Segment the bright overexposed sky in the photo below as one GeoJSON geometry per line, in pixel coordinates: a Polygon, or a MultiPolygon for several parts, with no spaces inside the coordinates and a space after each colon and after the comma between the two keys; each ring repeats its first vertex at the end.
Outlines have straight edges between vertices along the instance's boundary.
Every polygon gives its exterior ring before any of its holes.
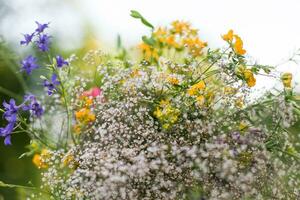
{"type": "MultiPolygon", "coordinates": [[[[21,38],[21,33],[30,32],[35,26],[34,21],[51,22],[51,29],[59,39],[60,45],[67,48],[73,48],[81,43],[83,31],[87,28],[86,22],[90,23],[91,27],[95,30],[96,36],[107,44],[113,46],[119,33],[122,36],[123,42],[127,46],[131,46],[139,42],[142,35],[149,33],[149,29],[144,26],[137,20],[130,17],[130,10],[137,10],[154,25],[166,25],[176,19],[185,20],[191,22],[193,26],[199,29],[200,37],[207,42],[212,47],[219,47],[225,44],[219,36],[224,33],[229,29],[232,29],[240,35],[244,41],[244,46],[249,56],[263,64],[276,65],[286,59],[300,47],[300,28],[299,24],[300,14],[300,0],[150,0],[50,0],[12,0],[14,1],[4,0],[8,6],[8,14],[0,22],[0,34],[3,34],[5,39],[16,45],[21,38]]],[[[289,63],[278,68],[282,71],[288,71],[294,73],[294,80],[300,81],[300,65],[289,63]]],[[[264,78],[258,81],[264,86],[269,84],[264,78]]]]}

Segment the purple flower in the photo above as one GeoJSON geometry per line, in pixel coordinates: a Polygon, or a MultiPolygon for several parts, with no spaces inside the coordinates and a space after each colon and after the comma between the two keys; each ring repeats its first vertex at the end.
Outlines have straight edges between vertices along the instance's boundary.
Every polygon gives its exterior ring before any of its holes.
{"type": "Polygon", "coordinates": [[[27,45],[31,42],[34,35],[34,33],[30,34],[23,34],[24,38],[24,40],[20,41],[20,44],[23,45],[27,45]]]}
{"type": "Polygon", "coordinates": [[[41,106],[38,102],[35,96],[30,94],[31,95],[26,95],[24,98],[24,102],[22,107],[24,111],[28,111],[27,110],[31,111],[31,112],[34,116],[39,118],[40,117],[41,117],[44,112],[43,108],[41,106]],[[29,104],[26,104],[27,103],[29,104]]]}
{"type": "Polygon", "coordinates": [[[56,88],[56,85],[59,85],[60,83],[57,79],[57,75],[55,74],[53,74],[51,78],[51,81],[45,80],[44,81],[43,86],[47,88],[47,92],[49,96],[51,96],[56,88]]]}
{"type": "Polygon", "coordinates": [[[9,134],[5,136],[4,143],[6,145],[11,145],[11,134],[9,134]]]}
{"type": "Polygon", "coordinates": [[[0,136],[5,137],[4,142],[5,145],[11,145],[11,134],[14,128],[15,124],[15,122],[11,122],[7,124],[5,128],[0,128],[0,136]]]}
{"type": "Polygon", "coordinates": [[[36,42],[37,43],[37,47],[43,52],[45,52],[49,50],[50,36],[49,36],[46,34],[41,34],[36,42]]]}
{"type": "Polygon", "coordinates": [[[64,59],[62,56],[58,55],[57,57],[56,55],[56,61],[58,69],[59,68],[63,67],[65,65],[70,65],[68,64],[70,63],[65,60],[64,59]]]}
{"type": "Polygon", "coordinates": [[[30,55],[31,56],[26,57],[22,62],[21,60],[21,71],[25,71],[28,75],[32,73],[31,72],[35,69],[39,67],[36,63],[36,58],[30,55]]]}
{"type": "Polygon", "coordinates": [[[15,104],[15,100],[14,99],[10,99],[10,100],[9,104],[4,101],[3,104],[5,111],[3,115],[4,118],[9,122],[15,122],[17,118],[17,113],[19,109],[19,108],[20,107],[15,104]]]}
{"type": "Polygon", "coordinates": [[[36,30],[35,30],[38,34],[43,32],[46,28],[48,28],[49,23],[43,24],[40,23],[36,21],[35,23],[36,23],[38,27],[37,28],[36,30]]]}
{"type": "Polygon", "coordinates": [[[9,104],[4,101],[3,104],[5,112],[4,112],[3,116],[8,122],[8,123],[5,127],[1,127],[0,130],[0,136],[5,137],[4,144],[6,145],[10,145],[11,143],[10,138],[11,140],[11,136],[10,136],[14,128],[15,124],[17,120],[17,114],[20,107],[15,104],[15,100],[14,99],[10,99],[9,104]]]}

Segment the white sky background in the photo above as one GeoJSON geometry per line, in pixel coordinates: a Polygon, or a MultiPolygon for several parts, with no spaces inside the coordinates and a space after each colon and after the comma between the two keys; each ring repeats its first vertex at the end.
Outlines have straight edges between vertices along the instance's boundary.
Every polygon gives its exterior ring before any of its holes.
{"type": "MultiPolygon", "coordinates": [[[[16,45],[22,37],[20,33],[31,32],[35,27],[34,21],[51,22],[51,30],[59,40],[61,46],[67,48],[73,48],[79,45],[82,39],[82,35],[86,22],[90,23],[96,32],[99,39],[109,45],[115,45],[117,34],[121,35],[123,42],[127,46],[131,46],[138,43],[142,35],[149,33],[149,29],[144,26],[137,20],[130,17],[130,10],[137,10],[149,21],[154,25],[167,25],[172,21],[176,19],[190,21],[194,27],[199,29],[200,37],[207,42],[212,47],[221,47],[225,44],[219,36],[231,29],[241,36],[244,42],[244,46],[249,56],[262,64],[277,65],[287,58],[300,47],[300,0],[294,0],[182,0],[70,0],[61,1],[53,0],[5,0],[11,8],[9,15],[0,21],[0,34],[4,34],[4,38],[16,45]]],[[[293,72],[295,81],[300,82],[300,65],[289,63],[279,67],[278,70],[293,72]]],[[[269,87],[275,83],[270,80],[265,78],[259,78],[257,84],[260,88],[264,86],[269,87]]]]}

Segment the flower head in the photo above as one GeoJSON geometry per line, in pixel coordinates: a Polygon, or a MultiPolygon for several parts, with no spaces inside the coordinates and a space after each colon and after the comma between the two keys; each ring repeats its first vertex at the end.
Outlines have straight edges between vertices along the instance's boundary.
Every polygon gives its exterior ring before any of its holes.
{"type": "Polygon", "coordinates": [[[5,112],[4,112],[3,116],[8,122],[8,123],[5,127],[1,127],[0,130],[0,136],[5,137],[4,142],[5,145],[11,145],[11,134],[14,128],[15,124],[17,120],[17,113],[20,107],[15,104],[15,100],[13,99],[11,99],[9,103],[9,104],[4,101],[3,104],[5,112]]]}
{"type": "Polygon", "coordinates": [[[39,118],[40,117],[41,117],[44,112],[44,110],[38,102],[35,96],[33,95],[27,95],[24,97],[24,105],[22,107],[24,111],[31,111],[31,112],[34,116],[39,118]],[[25,104],[26,103],[28,102],[29,100],[29,104],[25,104]]]}
{"type": "Polygon", "coordinates": [[[189,88],[187,92],[190,96],[194,96],[198,91],[204,90],[206,86],[204,81],[202,80],[197,83],[193,85],[189,88]]]}
{"type": "Polygon", "coordinates": [[[235,40],[234,47],[233,45],[234,50],[236,53],[236,54],[240,55],[244,55],[246,52],[245,48],[244,50],[243,47],[243,42],[241,38],[237,35],[234,35],[235,40]]]}
{"type": "Polygon", "coordinates": [[[37,47],[43,52],[45,52],[49,50],[50,38],[51,37],[46,34],[41,34],[36,42],[37,43],[37,47]]]}
{"type": "Polygon", "coordinates": [[[15,100],[14,99],[10,99],[10,100],[9,104],[4,101],[3,104],[5,111],[3,115],[4,118],[9,122],[15,122],[17,118],[17,113],[19,109],[19,108],[20,107],[15,104],[15,100]]]}
{"type": "Polygon", "coordinates": [[[227,41],[228,42],[232,42],[233,38],[233,31],[234,30],[230,29],[227,34],[222,35],[223,40],[227,41]]]}
{"type": "Polygon", "coordinates": [[[31,42],[34,35],[34,33],[30,34],[23,34],[24,38],[24,40],[20,41],[20,44],[23,45],[27,45],[31,42]]]}
{"type": "Polygon", "coordinates": [[[49,27],[49,25],[48,27],[49,23],[43,24],[40,23],[36,21],[37,26],[38,26],[36,30],[34,30],[38,33],[42,33],[45,29],[49,27]]]}
{"type": "Polygon", "coordinates": [[[255,86],[256,82],[256,80],[251,70],[249,69],[245,69],[243,73],[248,86],[251,87],[255,86]]]}
{"type": "Polygon", "coordinates": [[[58,55],[57,57],[56,55],[56,63],[58,68],[60,68],[64,66],[65,65],[70,65],[68,64],[70,63],[65,60],[64,59],[62,56],[58,55]]]}
{"type": "Polygon", "coordinates": [[[0,128],[0,136],[4,137],[5,138],[4,140],[4,144],[7,145],[11,145],[11,134],[14,128],[15,124],[15,122],[11,122],[7,124],[6,127],[2,128],[0,128]]]}
{"type": "Polygon", "coordinates": [[[56,89],[56,85],[59,85],[60,83],[57,79],[57,75],[55,74],[53,74],[51,78],[51,81],[47,80],[44,80],[44,84],[43,82],[44,87],[48,88],[47,89],[47,92],[50,97],[56,89]]]}
{"type": "Polygon", "coordinates": [[[21,61],[21,71],[25,71],[28,75],[32,73],[31,72],[35,69],[39,67],[36,63],[36,60],[38,60],[34,57],[30,55],[30,56],[27,57],[21,61]]]}
{"type": "Polygon", "coordinates": [[[87,91],[84,91],[82,95],[88,97],[92,97],[94,98],[100,95],[101,95],[102,91],[101,89],[97,87],[93,87],[93,88],[87,91]]]}
{"type": "Polygon", "coordinates": [[[283,84],[285,88],[291,88],[292,74],[290,73],[284,73],[283,75],[282,73],[281,79],[283,84]]]}

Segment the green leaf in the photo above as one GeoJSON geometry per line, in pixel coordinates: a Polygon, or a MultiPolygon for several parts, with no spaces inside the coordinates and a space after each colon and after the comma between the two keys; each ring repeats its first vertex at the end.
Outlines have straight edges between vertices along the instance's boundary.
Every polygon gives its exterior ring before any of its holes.
{"type": "Polygon", "coordinates": [[[155,44],[155,40],[152,38],[151,37],[149,38],[146,36],[142,36],[142,38],[143,42],[144,42],[149,45],[152,46],[155,44]]]}
{"type": "Polygon", "coordinates": [[[130,14],[133,18],[140,19],[142,23],[148,27],[151,27],[149,28],[154,29],[154,26],[143,17],[138,11],[132,10],[131,9],[131,14],[130,14]]]}
{"type": "Polygon", "coordinates": [[[118,34],[117,39],[117,47],[119,50],[122,46],[122,43],[120,34],[118,34]]]}

